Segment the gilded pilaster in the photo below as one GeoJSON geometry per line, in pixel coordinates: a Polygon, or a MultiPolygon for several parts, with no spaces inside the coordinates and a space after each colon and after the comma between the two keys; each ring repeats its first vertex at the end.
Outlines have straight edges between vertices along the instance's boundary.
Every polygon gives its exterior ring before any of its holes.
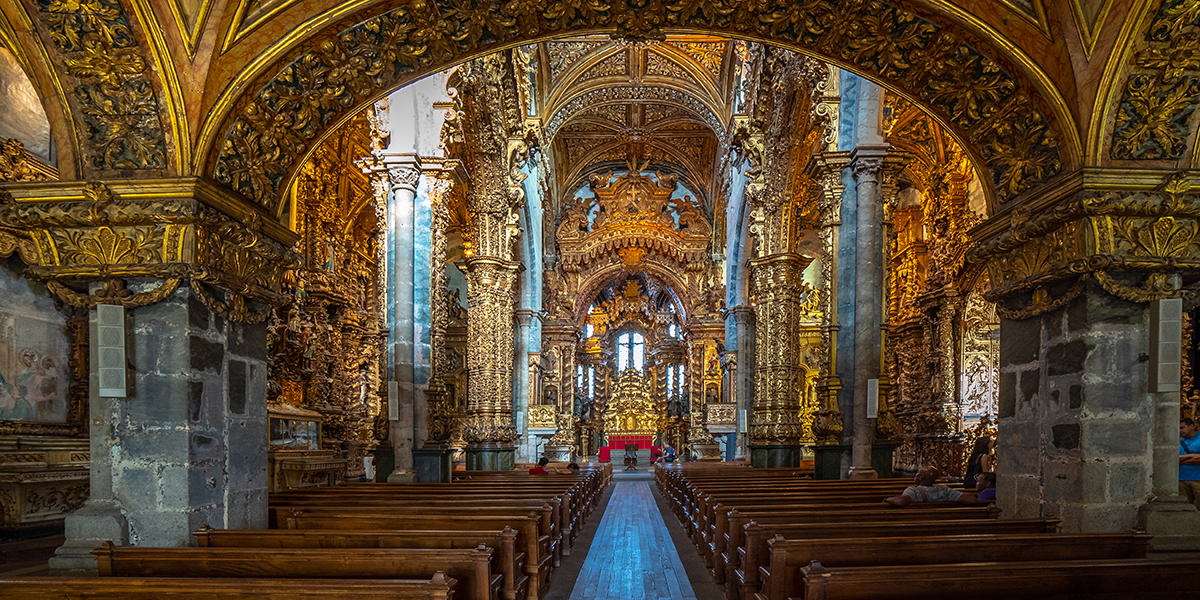
{"type": "Polygon", "coordinates": [[[839,252],[843,186],[841,175],[850,158],[847,152],[825,152],[816,156],[810,167],[813,178],[822,186],[819,204],[820,225],[819,236],[824,255],[822,263],[822,295],[820,304],[824,319],[821,329],[820,377],[817,383],[817,396],[818,406],[812,426],[814,440],[818,445],[840,444],[843,428],[842,416],[838,406],[838,395],[842,385],[837,373],[838,352],[836,338],[839,327],[838,288],[839,252]]]}

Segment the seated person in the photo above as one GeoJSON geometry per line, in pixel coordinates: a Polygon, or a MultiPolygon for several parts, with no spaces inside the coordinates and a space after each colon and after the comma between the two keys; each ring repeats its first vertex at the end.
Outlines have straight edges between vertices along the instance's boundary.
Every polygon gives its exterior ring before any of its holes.
{"type": "Polygon", "coordinates": [[[995,487],[996,481],[996,474],[991,472],[983,472],[978,475],[976,481],[977,501],[981,503],[988,503],[995,502],[996,498],[996,491],[995,487]]]}
{"type": "Polygon", "coordinates": [[[674,463],[676,459],[676,453],[673,447],[669,445],[665,447],[663,459],[666,463],[674,463]]]}
{"type": "Polygon", "coordinates": [[[939,474],[935,468],[922,467],[914,478],[915,485],[907,487],[901,495],[885,498],[885,502],[894,506],[903,507],[915,502],[956,502],[962,504],[972,504],[976,502],[975,496],[943,486],[935,486],[934,484],[939,474]]]}
{"type": "Polygon", "coordinates": [[[548,475],[549,473],[545,467],[550,461],[545,457],[543,457],[538,460],[537,466],[529,469],[529,474],[534,475],[548,475]]]}

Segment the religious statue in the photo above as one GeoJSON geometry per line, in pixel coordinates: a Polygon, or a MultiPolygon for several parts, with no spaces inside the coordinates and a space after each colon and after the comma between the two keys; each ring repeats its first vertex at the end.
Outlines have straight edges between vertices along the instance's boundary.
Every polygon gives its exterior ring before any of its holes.
{"type": "Polygon", "coordinates": [[[303,304],[308,298],[308,293],[306,289],[306,285],[305,280],[301,279],[296,282],[294,294],[295,300],[297,304],[303,304]]]}
{"type": "Polygon", "coordinates": [[[556,387],[549,387],[546,389],[543,405],[557,406],[558,400],[558,393],[556,387]]]}

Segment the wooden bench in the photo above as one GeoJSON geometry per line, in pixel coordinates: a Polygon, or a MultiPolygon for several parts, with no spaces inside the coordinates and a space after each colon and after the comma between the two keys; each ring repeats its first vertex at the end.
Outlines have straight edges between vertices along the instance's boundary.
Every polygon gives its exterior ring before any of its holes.
{"type": "Polygon", "coordinates": [[[475,549],[373,549],[279,548],[266,552],[256,549],[234,548],[182,548],[120,547],[107,542],[91,553],[97,556],[100,577],[158,577],[179,578],[183,577],[385,579],[421,578],[439,572],[458,580],[462,600],[497,600],[502,582],[501,575],[493,575],[490,567],[493,550],[483,546],[475,549]]]}
{"type": "Polygon", "coordinates": [[[411,548],[474,549],[481,545],[493,548],[495,569],[503,578],[500,593],[502,600],[514,600],[527,591],[529,577],[524,572],[525,553],[516,551],[516,531],[508,527],[494,531],[448,530],[378,531],[269,530],[240,530],[218,529],[205,526],[193,533],[200,547],[273,549],[271,548],[411,548]]]}
{"type": "Polygon", "coordinates": [[[427,580],[299,579],[160,578],[71,578],[49,577],[0,578],[0,597],[28,600],[320,600],[455,600],[456,581],[439,572],[427,580]]]}
{"type": "Polygon", "coordinates": [[[836,568],[814,564],[802,569],[805,580],[805,600],[936,600],[1036,598],[1104,600],[1176,600],[1195,597],[1197,592],[1196,573],[1200,571],[1200,559],[1164,561],[1129,559],[1120,560],[1033,562],[957,563],[932,565],[927,568],[914,568],[910,565],[836,568]]]}
{"type": "Polygon", "coordinates": [[[286,529],[337,531],[373,531],[384,530],[409,531],[426,529],[444,530],[494,531],[508,527],[517,532],[516,548],[525,554],[525,574],[529,576],[527,599],[538,600],[547,588],[551,572],[550,540],[547,536],[539,536],[540,516],[534,512],[524,516],[489,516],[457,515],[436,517],[416,514],[374,513],[359,511],[322,511],[318,513],[295,510],[285,518],[286,529]]]}
{"type": "MultiPolygon", "coordinates": [[[[568,504],[556,497],[547,499],[543,496],[524,498],[463,498],[454,496],[410,497],[387,494],[365,494],[334,492],[271,498],[269,509],[269,526],[276,528],[281,526],[283,516],[294,509],[305,510],[332,509],[371,509],[374,513],[386,510],[400,510],[424,514],[504,514],[538,512],[543,516],[543,534],[551,536],[556,566],[560,563],[560,556],[570,555],[569,547],[572,542],[572,521],[576,520],[566,509],[568,504]]],[[[574,526],[582,527],[582,521],[574,526]]]]}
{"type": "Polygon", "coordinates": [[[946,535],[972,535],[991,534],[1036,535],[1057,533],[1061,525],[1059,519],[1009,519],[942,520],[901,522],[891,521],[833,523],[779,523],[764,519],[763,523],[752,521],[743,528],[744,542],[739,546],[732,546],[721,559],[724,566],[727,598],[738,598],[743,588],[758,589],[758,577],[769,556],[768,540],[777,536],[798,540],[853,538],[904,538],[946,535]]]}
{"type": "Polygon", "coordinates": [[[753,520],[765,527],[775,524],[825,523],[839,523],[850,524],[862,522],[883,521],[894,523],[911,522],[978,520],[994,521],[997,514],[994,508],[983,506],[945,505],[936,507],[932,507],[920,510],[900,510],[893,507],[870,510],[813,510],[781,511],[733,510],[724,515],[718,515],[718,531],[714,535],[714,542],[699,549],[721,584],[725,579],[717,573],[727,573],[737,549],[745,546],[745,527],[753,520]]]}
{"type": "Polygon", "coordinates": [[[757,567],[762,590],[755,590],[756,585],[742,584],[740,598],[744,600],[784,600],[804,597],[804,578],[801,570],[815,560],[825,567],[900,565],[973,562],[1014,562],[1145,558],[1150,536],[1143,534],[1100,533],[1096,534],[1004,534],[814,539],[786,539],[780,535],[768,541],[770,558],[767,566],[757,567]]]}

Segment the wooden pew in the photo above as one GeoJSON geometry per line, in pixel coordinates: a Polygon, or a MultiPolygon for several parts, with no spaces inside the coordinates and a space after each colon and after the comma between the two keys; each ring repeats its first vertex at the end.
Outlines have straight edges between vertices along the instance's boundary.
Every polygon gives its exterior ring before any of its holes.
{"type": "Polygon", "coordinates": [[[310,498],[295,498],[277,502],[274,498],[268,511],[271,527],[278,528],[292,511],[299,510],[311,514],[327,511],[343,512],[350,511],[389,512],[393,511],[425,515],[437,518],[459,514],[498,515],[521,515],[536,511],[541,517],[541,534],[549,537],[554,567],[559,566],[562,555],[570,555],[565,547],[569,542],[569,535],[564,531],[557,501],[544,502],[540,500],[514,501],[503,500],[485,501],[481,499],[465,502],[437,499],[416,500],[398,499],[386,496],[351,496],[328,494],[310,498]]]}
{"type": "Polygon", "coordinates": [[[29,600],[319,600],[453,600],[457,581],[438,571],[428,580],[300,579],[161,578],[73,578],[49,577],[0,578],[0,597],[29,600]]]}
{"type": "Polygon", "coordinates": [[[1028,534],[940,535],[934,536],[847,538],[789,540],[780,535],[768,541],[770,557],[768,565],[758,567],[761,590],[757,591],[743,585],[740,596],[744,600],[784,600],[804,597],[804,578],[801,570],[815,560],[825,567],[928,564],[972,562],[1014,562],[1145,558],[1150,536],[1143,534],[1098,533],[1094,534],[1028,534]]]}
{"type": "Polygon", "coordinates": [[[1035,598],[1106,600],[1177,600],[1196,596],[1196,574],[1200,569],[1200,559],[1164,561],[1129,559],[1120,560],[1029,562],[958,563],[932,565],[928,568],[914,568],[910,565],[862,567],[824,567],[818,563],[803,568],[806,600],[937,600],[1035,598]]]}
{"type": "Polygon", "coordinates": [[[507,527],[496,531],[443,530],[375,531],[281,530],[241,530],[215,529],[205,525],[194,533],[199,547],[231,548],[410,548],[474,549],[481,545],[493,548],[496,570],[503,578],[500,593],[502,600],[514,600],[525,592],[529,578],[524,572],[525,553],[516,551],[516,531],[507,527]]]}
{"type": "Polygon", "coordinates": [[[747,509],[743,511],[735,509],[724,515],[718,514],[718,524],[721,528],[715,535],[713,544],[704,546],[700,550],[718,578],[718,583],[724,583],[724,578],[717,573],[727,573],[736,563],[737,550],[745,545],[745,526],[753,520],[765,527],[775,524],[816,523],[852,523],[876,521],[885,521],[893,523],[925,521],[994,520],[998,513],[994,507],[957,505],[953,503],[920,503],[926,506],[916,510],[900,510],[893,507],[870,510],[760,510],[747,509]]]}
{"type": "Polygon", "coordinates": [[[518,551],[525,554],[525,573],[529,578],[527,599],[538,600],[547,588],[551,571],[550,542],[548,536],[539,536],[539,528],[541,519],[536,512],[523,516],[492,516],[458,515],[434,517],[417,514],[373,513],[358,511],[322,511],[318,513],[294,510],[285,518],[285,528],[293,530],[356,531],[400,530],[407,531],[428,529],[444,530],[492,531],[509,527],[517,532],[516,545],[518,551]]]}
{"type": "Polygon", "coordinates": [[[722,558],[725,569],[726,598],[735,599],[742,595],[742,590],[757,590],[762,567],[766,566],[769,555],[768,541],[775,536],[799,540],[853,538],[904,538],[947,535],[979,535],[986,534],[1037,535],[1057,533],[1062,524],[1058,519],[994,519],[911,521],[905,522],[890,521],[831,523],[777,523],[765,518],[763,523],[752,521],[744,527],[742,546],[731,547],[722,558]]]}
{"type": "Polygon", "coordinates": [[[469,550],[447,549],[324,549],[301,548],[273,549],[269,552],[240,548],[178,548],[120,547],[107,542],[91,553],[97,557],[100,577],[177,578],[182,577],[384,579],[420,578],[426,573],[442,572],[460,582],[461,600],[497,600],[502,580],[501,576],[492,574],[490,566],[493,551],[485,547],[469,550]]]}

